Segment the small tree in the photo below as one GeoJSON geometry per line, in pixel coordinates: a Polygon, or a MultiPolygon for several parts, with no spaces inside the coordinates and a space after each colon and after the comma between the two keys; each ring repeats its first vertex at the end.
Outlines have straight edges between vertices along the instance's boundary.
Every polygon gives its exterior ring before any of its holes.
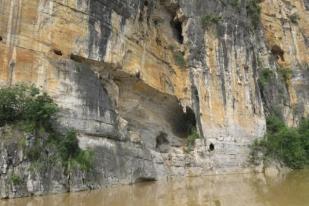
{"type": "Polygon", "coordinates": [[[57,111],[57,106],[49,96],[45,93],[41,93],[38,89],[33,86],[19,85],[14,85],[16,86],[0,88],[0,126],[11,123],[22,121],[30,122],[34,124],[37,129],[40,125],[47,124],[48,122],[57,111]]]}

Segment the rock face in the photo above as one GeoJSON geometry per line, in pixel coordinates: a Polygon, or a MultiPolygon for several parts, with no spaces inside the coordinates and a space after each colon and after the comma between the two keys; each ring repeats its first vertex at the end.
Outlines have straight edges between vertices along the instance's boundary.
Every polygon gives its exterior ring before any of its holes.
{"type": "Polygon", "coordinates": [[[289,125],[295,125],[301,117],[309,115],[309,15],[308,0],[261,0],[261,18],[258,26],[251,7],[253,0],[243,0],[233,4],[227,0],[112,0],[0,0],[0,85],[10,85],[22,82],[33,83],[49,93],[61,108],[58,119],[61,126],[75,128],[79,133],[80,147],[93,149],[96,154],[95,171],[91,174],[78,174],[72,176],[73,182],[66,184],[68,177],[61,175],[55,177],[53,171],[46,177],[50,183],[35,183],[34,177],[27,171],[29,164],[9,164],[8,149],[12,143],[1,144],[0,179],[1,197],[11,197],[99,188],[105,185],[152,180],[178,175],[188,176],[247,171],[248,144],[265,133],[265,113],[278,109],[289,125]],[[5,183],[11,171],[19,171],[28,182],[26,186],[16,189],[5,183]],[[192,152],[185,151],[186,139],[192,126],[196,126],[201,138],[195,141],[195,146],[192,152]],[[272,81],[262,86],[259,80],[264,69],[268,69],[274,74],[272,81]]]}

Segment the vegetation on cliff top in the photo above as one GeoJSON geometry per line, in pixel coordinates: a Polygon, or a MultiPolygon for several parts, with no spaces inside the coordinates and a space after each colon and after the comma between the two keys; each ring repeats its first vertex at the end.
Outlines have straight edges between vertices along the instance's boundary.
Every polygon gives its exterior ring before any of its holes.
{"type": "Polygon", "coordinates": [[[285,124],[281,119],[274,115],[267,118],[267,134],[261,140],[257,140],[252,146],[251,155],[251,160],[254,162],[258,162],[262,160],[277,160],[283,162],[287,166],[293,169],[299,169],[304,167],[309,164],[309,119],[303,119],[297,128],[291,128],[285,125],[285,124]]]}
{"type": "Polygon", "coordinates": [[[51,126],[58,110],[56,103],[54,103],[53,99],[45,93],[40,92],[40,90],[33,86],[17,85],[15,86],[0,88],[0,127],[7,125],[13,125],[17,128],[22,130],[32,135],[34,139],[30,146],[26,146],[25,141],[22,141],[24,151],[28,159],[35,165],[43,165],[47,158],[53,161],[59,160],[66,169],[72,169],[72,166],[77,167],[83,170],[89,170],[91,167],[93,159],[93,155],[91,151],[79,149],[77,136],[75,131],[71,130],[64,135],[58,132],[51,126]],[[47,156],[42,155],[42,151],[49,153],[47,156]]]}

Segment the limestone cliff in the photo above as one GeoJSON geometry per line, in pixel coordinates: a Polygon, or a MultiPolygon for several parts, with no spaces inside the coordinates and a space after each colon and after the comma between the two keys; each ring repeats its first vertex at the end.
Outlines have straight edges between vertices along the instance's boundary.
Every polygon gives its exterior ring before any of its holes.
{"type": "Polygon", "coordinates": [[[50,94],[62,109],[59,115],[59,125],[76,129],[79,133],[80,146],[96,150],[96,161],[94,175],[77,175],[75,184],[59,186],[66,177],[49,175],[47,179],[54,184],[34,181],[25,164],[9,164],[7,145],[1,144],[0,179],[1,197],[41,194],[100,187],[112,184],[127,183],[178,175],[188,176],[248,171],[247,164],[248,146],[255,138],[263,136],[265,129],[265,114],[274,110],[279,111],[290,125],[295,125],[301,116],[309,116],[309,0],[262,0],[258,3],[261,8],[261,16],[257,18],[253,0],[86,0],[0,0],[0,85],[10,85],[22,82],[34,83],[50,94]],[[5,184],[9,171],[17,171],[28,182],[19,192],[5,184]],[[196,126],[201,139],[196,140],[194,150],[190,152],[184,150],[191,126],[196,126]],[[261,76],[266,68],[274,75],[261,85],[261,76]]]}

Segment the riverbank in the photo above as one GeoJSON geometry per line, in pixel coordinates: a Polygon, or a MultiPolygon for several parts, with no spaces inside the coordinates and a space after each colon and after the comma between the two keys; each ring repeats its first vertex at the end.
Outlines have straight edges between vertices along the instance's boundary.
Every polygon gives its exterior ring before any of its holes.
{"type": "Polygon", "coordinates": [[[71,205],[88,206],[102,205],[111,206],[127,206],[170,206],[174,205],[183,206],[187,205],[196,206],[240,206],[244,205],[257,206],[274,206],[278,205],[283,206],[304,206],[309,204],[309,196],[307,195],[309,190],[309,170],[297,170],[283,176],[271,177],[267,177],[262,174],[243,174],[221,175],[185,178],[176,178],[165,181],[149,182],[123,186],[116,186],[105,189],[93,191],[36,197],[6,200],[0,200],[0,206],[7,206],[11,205],[18,206],[28,205],[37,206],[56,206],[60,205],[67,206],[71,205]]]}

